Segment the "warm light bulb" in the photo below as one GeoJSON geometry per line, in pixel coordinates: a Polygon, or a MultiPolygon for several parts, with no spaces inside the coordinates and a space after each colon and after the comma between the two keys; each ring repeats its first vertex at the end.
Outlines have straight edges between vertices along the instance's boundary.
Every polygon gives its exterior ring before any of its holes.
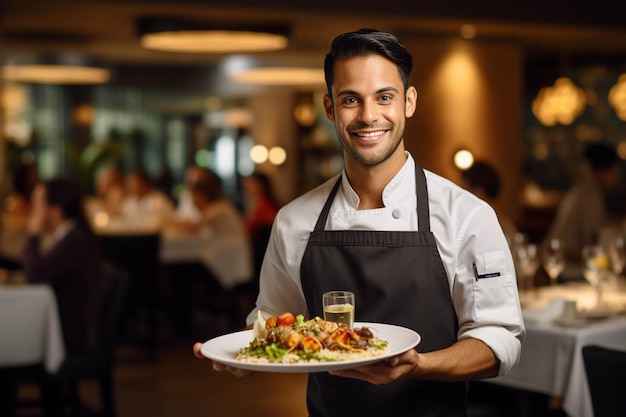
{"type": "Polygon", "coordinates": [[[279,146],[273,146],[269,151],[268,158],[270,163],[276,166],[279,166],[283,164],[286,160],[287,155],[285,149],[279,146]]]}
{"type": "Polygon", "coordinates": [[[609,94],[609,102],[614,108],[618,116],[621,120],[626,121],[626,74],[622,74],[619,78],[617,83],[610,89],[609,94]]]}
{"type": "Polygon", "coordinates": [[[267,161],[269,152],[267,148],[263,145],[256,145],[251,148],[250,153],[250,158],[253,162],[257,164],[261,164],[267,161]]]}
{"type": "Polygon", "coordinates": [[[473,162],[474,162],[474,158],[473,154],[469,151],[464,149],[456,152],[454,156],[454,163],[456,167],[463,170],[467,169],[472,166],[473,162]]]}
{"type": "Polygon", "coordinates": [[[542,88],[532,103],[532,112],[543,125],[548,126],[553,126],[557,124],[570,125],[583,111],[586,104],[586,97],[584,91],[575,85],[570,78],[562,77],[555,81],[554,86],[542,88]]]}

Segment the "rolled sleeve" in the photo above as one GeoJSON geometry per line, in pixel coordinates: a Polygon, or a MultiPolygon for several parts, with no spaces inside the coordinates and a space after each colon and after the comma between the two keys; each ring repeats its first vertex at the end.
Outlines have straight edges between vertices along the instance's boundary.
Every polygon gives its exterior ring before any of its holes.
{"type": "Polygon", "coordinates": [[[471,329],[464,332],[459,338],[459,340],[470,338],[474,338],[482,341],[493,351],[495,356],[500,362],[500,366],[498,375],[504,375],[518,363],[520,355],[522,342],[520,338],[516,337],[510,330],[499,326],[484,326],[471,329]]]}

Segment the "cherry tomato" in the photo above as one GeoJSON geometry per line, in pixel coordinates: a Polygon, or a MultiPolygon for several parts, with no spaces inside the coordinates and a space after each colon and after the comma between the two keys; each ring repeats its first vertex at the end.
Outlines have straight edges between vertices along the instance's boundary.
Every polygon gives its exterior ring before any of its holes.
{"type": "Polygon", "coordinates": [[[289,326],[295,323],[296,319],[294,315],[292,313],[288,312],[282,312],[278,317],[276,323],[277,326],[283,325],[285,326],[289,326]]]}

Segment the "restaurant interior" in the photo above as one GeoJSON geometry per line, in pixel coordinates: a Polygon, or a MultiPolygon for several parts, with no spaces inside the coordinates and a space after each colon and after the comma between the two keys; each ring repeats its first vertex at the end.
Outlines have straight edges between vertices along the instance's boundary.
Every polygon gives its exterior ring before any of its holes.
{"type": "MultiPolygon", "coordinates": [[[[516,231],[510,242],[518,273],[520,296],[528,331],[520,364],[508,376],[469,384],[469,416],[553,416],[600,417],[582,351],[587,344],[626,347],[626,279],[623,272],[626,219],[626,3],[545,1],[506,2],[453,0],[434,2],[328,2],[166,0],[158,1],[127,0],[4,0],[0,8],[0,126],[0,187],[3,191],[0,231],[0,321],[0,329],[22,336],[30,331],[16,328],[15,318],[9,292],[25,285],[19,266],[28,214],[19,212],[17,179],[20,167],[29,166],[40,181],[66,175],[76,180],[87,198],[99,199],[98,177],[113,166],[125,177],[139,169],[174,208],[182,201],[190,166],[198,165],[218,174],[224,196],[243,216],[248,205],[245,179],[258,172],[268,178],[279,207],[342,171],[343,153],[332,124],[326,118],[322,101],[326,91],[322,64],[332,38],[343,32],[370,27],[395,34],[415,58],[411,82],[418,90],[417,110],[406,126],[405,147],[422,167],[463,186],[463,174],[476,160],[490,164],[499,175],[500,193],[490,202],[499,216],[510,218],[516,231]],[[615,148],[621,169],[616,185],[606,195],[608,219],[601,238],[620,243],[621,269],[614,268],[602,295],[612,310],[593,310],[596,292],[584,278],[556,284],[537,254],[567,192],[585,173],[584,150],[588,143],[605,142],[615,148]],[[586,315],[558,326],[564,306],[573,300],[586,315]],[[252,45],[240,44],[242,34],[255,35],[252,45]],[[194,33],[207,37],[194,44],[194,33]]],[[[97,206],[86,214],[118,272],[132,281],[115,330],[113,358],[104,371],[80,378],[75,415],[160,416],[306,416],[306,373],[259,372],[247,379],[212,371],[210,363],[193,357],[192,345],[242,328],[255,300],[258,262],[242,263],[238,256],[260,256],[265,239],[242,248],[235,238],[219,240],[216,231],[203,229],[184,234],[139,206],[124,220],[97,206]],[[195,277],[191,264],[214,270],[212,286],[195,277]]],[[[37,383],[18,383],[15,416],[45,415],[37,383]]],[[[24,364],[48,367],[59,356],[48,336],[46,349],[36,348],[39,359],[24,364]]],[[[0,346],[0,379],[15,365],[0,346]]],[[[49,292],[34,300],[49,304],[49,292]]],[[[43,343],[40,335],[25,338],[43,343]]],[[[9,337],[0,333],[0,345],[9,337]]]]}

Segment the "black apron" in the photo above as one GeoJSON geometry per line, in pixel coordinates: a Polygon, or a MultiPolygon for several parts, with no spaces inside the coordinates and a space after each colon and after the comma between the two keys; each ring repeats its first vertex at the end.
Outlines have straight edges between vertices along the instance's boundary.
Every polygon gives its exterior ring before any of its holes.
{"type": "MultiPolygon", "coordinates": [[[[456,342],[458,324],[444,268],[430,227],[427,186],[424,171],[416,163],[416,178],[418,231],[324,230],[331,205],[341,182],[341,176],[330,193],[311,235],[301,263],[301,281],[310,316],[323,316],[322,293],[332,290],[348,290],[355,293],[355,321],[378,322],[398,325],[413,329],[423,337],[416,349],[421,353],[447,348],[456,342]]],[[[320,373],[311,373],[308,380],[307,405],[310,417],[387,416],[466,417],[466,384],[411,380],[396,381],[387,385],[376,386],[366,382],[320,373]]]]}

